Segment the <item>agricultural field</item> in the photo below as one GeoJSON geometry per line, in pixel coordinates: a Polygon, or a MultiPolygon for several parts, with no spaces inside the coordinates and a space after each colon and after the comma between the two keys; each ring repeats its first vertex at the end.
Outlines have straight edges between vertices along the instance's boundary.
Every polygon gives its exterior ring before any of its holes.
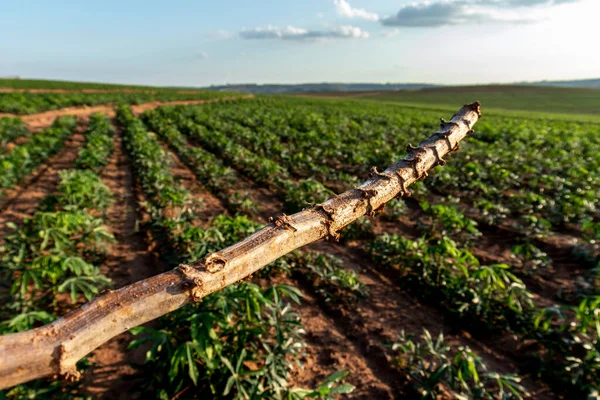
{"type": "Polygon", "coordinates": [[[536,118],[558,120],[571,120],[577,122],[587,121],[600,122],[600,89],[590,88],[565,88],[519,85],[481,85],[479,86],[453,86],[429,88],[410,90],[385,91],[349,92],[328,92],[311,94],[310,96],[325,98],[337,98],[365,100],[381,102],[396,103],[403,106],[424,109],[444,110],[453,112],[456,104],[461,104],[477,99],[486,106],[486,115],[513,116],[523,118],[536,118]]]}
{"type": "MultiPolygon", "coordinates": [[[[328,238],[294,250],[250,276],[141,326],[133,326],[78,361],[76,369],[61,368],[64,356],[58,356],[58,376],[15,385],[0,392],[0,398],[585,399],[598,397],[600,391],[600,123],[572,118],[526,118],[499,111],[486,115],[486,103],[482,100],[482,119],[446,159],[380,209],[369,209],[366,215],[328,238]]],[[[248,96],[221,93],[42,84],[38,88],[65,92],[7,91],[0,94],[0,111],[11,114],[0,119],[0,335],[18,334],[50,323],[92,300],[92,305],[119,293],[114,290],[169,271],[185,271],[190,266],[268,226],[294,233],[295,227],[289,223],[289,215],[320,206],[323,213],[334,214],[321,204],[356,187],[371,176],[373,179],[392,179],[382,173],[440,128],[440,117],[449,118],[465,101],[457,96],[451,113],[352,97],[352,99],[299,98],[290,96],[248,96]]],[[[442,120],[443,130],[454,123],[442,120]]]]}
{"type": "Polygon", "coordinates": [[[73,107],[126,104],[133,105],[139,105],[152,102],[197,101],[231,96],[231,93],[221,92],[209,92],[205,91],[147,87],[143,86],[130,86],[35,80],[20,80],[0,79],[0,117],[11,114],[22,115],[73,107]]]}

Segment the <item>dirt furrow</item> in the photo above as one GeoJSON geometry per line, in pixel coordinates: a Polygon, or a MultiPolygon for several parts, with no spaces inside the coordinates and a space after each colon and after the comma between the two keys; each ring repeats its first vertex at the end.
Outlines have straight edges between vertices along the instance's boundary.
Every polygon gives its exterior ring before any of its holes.
{"type": "MultiPolygon", "coordinates": [[[[135,190],[135,184],[130,161],[124,150],[120,131],[117,131],[114,141],[114,149],[108,164],[103,170],[102,177],[113,193],[115,201],[106,214],[106,222],[116,239],[116,243],[111,246],[105,261],[101,266],[101,272],[112,280],[115,289],[162,272],[163,267],[152,252],[143,232],[138,230],[139,213],[135,190]]],[[[135,376],[136,370],[132,365],[141,365],[144,361],[144,349],[130,351],[126,348],[133,337],[128,331],[115,337],[95,350],[90,357],[92,367],[86,371],[82,390],[89,396],[116,399],[126,399],[131,398],[128,392],[140,383],[141,378],[135,376]]]]}
{"type": "Polygon", "coordinates": [[[348,339],[347,335],[330,316],[323,312],[318,299],[305,288],[301,288],[305,296],[302,300],[302,304],[296,307],[306,331],[305,339],[307,343],[306,354],[303,358],[304,369],[296,371],[293,375],[290,383],[294,386],[314,388],[328,375],[338,370],[348,370],[350,374],[347,380],[357,387],[349,398],[362,399],[392,399],[397,398],[397,391],[392,379],[381,380],[381,368],[375,363],[368,350],[362,349],[353,341],[348,339]]]}
{"type": "Polygon", "coordinates": [[[173,175],[186,189],[190,191],[192,198],[200,201],[199,210],[194,214],[198,217],[198,223],[203,226],[207,226],[211,220],[227,210],[220,200],[202,185],[197,179],[195,175],[180,159],[176,153],[168,150],[173,159],[174,164],[171,170],[173,175]]]}
{"type": "MultiPolygon", "coordinates": [[[[138,189],[130,160],[124,148],[121,131],[117,130],[114,141],[114,150],[109,163],[103,171],[103,180],[110,188],[116,200],[107,213],[107,222],[117,241],[111,248],[105,263],[101,267],[101,272],[111,278],[114,287],[118,288],[163,272],[168,267],[160,257],[157,250],[161,246],[149,231],[139,229],[140,222],[149,218],[138,206],[144,199],[143,194],[138,189]]],[[[146,348],[142,347],[133,351],[126,348],[133,338],[129,331],[115,337],[95,350],[90,357],[92,366],[86,372],[82,389],[86,395],[108,399],[128,399],[136,396],[135,387],[140,384],[143,377],[136,373],[135,365],[140,365],[144,363],[146,348]]],[[[199,214],[202,225],[207,224],[210,220],[225,211],[220,202],[197,184],[195,177],[181,162],[173,153],[174,164],[172,174],[197,198],[201,198],[204,206],[199,214]]],[[[147,326],[153,326],[151,321],[147,326]]]]}

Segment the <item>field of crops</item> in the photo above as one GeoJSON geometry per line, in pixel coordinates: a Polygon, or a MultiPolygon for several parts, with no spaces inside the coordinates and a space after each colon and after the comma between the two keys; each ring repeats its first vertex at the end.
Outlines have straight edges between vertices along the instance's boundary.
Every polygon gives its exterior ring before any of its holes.
{"type": "Polygon", "coordinates": [[[536,116],[544,119],[600,122],[600,90],[596,88],[565,88],[520,85],[478,85],[476,86],[454,86],[426,88],[413,90],[316,93],[311,96],[367,100],[371,101],[392,102],[411,107],[431,109],[454,109],[455,105],[477,99],[486,105],[487,114],[509,115],[528,118],[536,116]]]}
{"type": "MultiPolygon", "coordinates": [[[[588,399],[600,394],[600,123],[485,115],[483,102],[483,117],[457,151],[398,198],[329,237],[290,253],[250,277],[140,327],[134,327],[93,351],[72,370],[60,371],[60,377],[32,381],[0,391],[0,398],[265,398],[272,399],[331,398],[588,399]]],[[[0,120],[0,321],[0,335],[24,331],[47,324],[88,301],[116,289],[202,258],[239,241],[269,223],[292,230],[285,217],[353,188],[406,155],[411,148],[438,130],[440,113],[368,101],[270,97],[226,99],[200,104],[160,104],[156,102],[209,99],[216,94],[132,93],[0,93],[0,112],[27,114],[68,106],[112,104],[104,108],[68,115],[5,117],[0,120]],[[155,102],[141,109],[128,105],[155,102]]]]}

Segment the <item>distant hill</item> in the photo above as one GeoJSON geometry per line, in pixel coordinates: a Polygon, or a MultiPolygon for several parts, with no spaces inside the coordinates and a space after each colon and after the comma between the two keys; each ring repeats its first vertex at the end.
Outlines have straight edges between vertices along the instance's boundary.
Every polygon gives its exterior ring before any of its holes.
{"type": "Polygon", "coordinates": [[[523,84],[539,86],[568,87],[579,88],[600,88],[600,78],[596,79],[573,80],[563,81],[548,81],[526,82],[521,83],[523,84]]]}
{"type": "Polygon", "coordinates": [[[385,84],[369,83],[308,83],[304,84],[233,84],[200,88],[206,90],[244,92],[260,94],[297,93],[324,92],[350,92],[373,91],[385,91],[404,90],[428,88],[436,87],[440,85],[416,83],[389,83],[385,84]]]}

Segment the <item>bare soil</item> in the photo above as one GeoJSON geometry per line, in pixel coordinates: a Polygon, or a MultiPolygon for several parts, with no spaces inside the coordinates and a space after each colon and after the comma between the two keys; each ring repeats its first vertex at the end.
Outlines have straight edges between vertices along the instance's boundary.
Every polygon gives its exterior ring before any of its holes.
{"type": "Polygon", "coordinates": [[[196,224],[206,227],[212,219],[226,211],[225,207],[219,199],[209,191],[197,180],[195,175],[180,159],[178,155],[174,152],[167,150],[172,158],[174,164],[171,172],[175,179],[181,183],[186,189],[190,191],[192,198],[201,202],[199,210],[194,214],[199,217],[196,224]]]}
{"type": "Polygon", "coordinates": [[[369,354],[365,354],[353,341],[349,340],[343,329],[329,316],[321,309],[318,299],[307,290],[303,290],[305,296],[301,305],[296,307],[306,331],[305,339],[307,343],[306,354],[302,359],[305,368],[294,371],[290,384],[297,387],[315,388],[329,375],[339,370],[349,370],[348,382],[357,387],[350,397],[360,399],[396,399],[395,383],[391,382],[388,375],[383,380],[380,376],[380,368],[372,363],[369,354]]]}

